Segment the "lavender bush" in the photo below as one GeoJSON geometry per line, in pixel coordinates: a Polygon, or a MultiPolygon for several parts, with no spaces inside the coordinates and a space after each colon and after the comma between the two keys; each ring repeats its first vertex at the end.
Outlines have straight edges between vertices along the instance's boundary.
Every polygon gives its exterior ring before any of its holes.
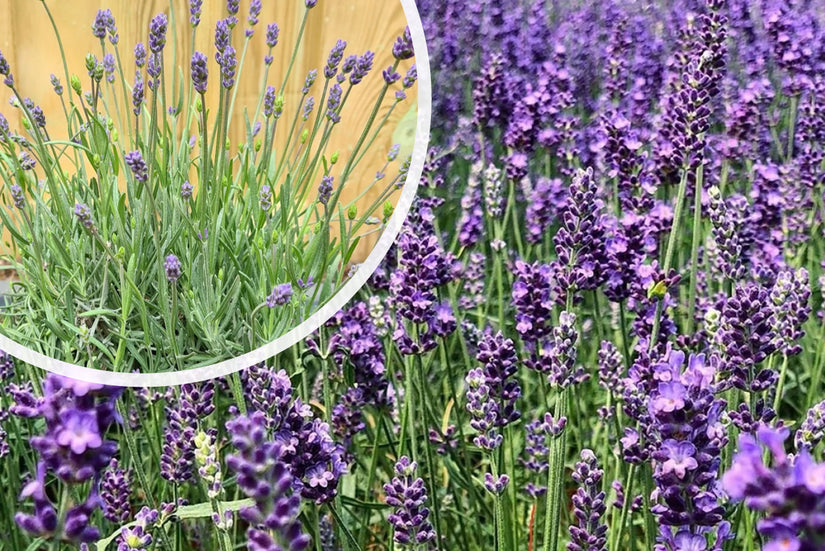
{"type": "Polygon", "coordinates": [[[825,548],[825,430],[822,223],[825,54],[821,2],[685,0],[652,4],[609,2],[439,2],[420,2],[433,57],[437,127],[423,179],[425,194],[419,197],[395,246],[359,297],[304,343],[267,365],[248,368],[237,393],[223,379],[177,389],[118,392],[72,385],[3,363],[7,381],[4,480],[24,479],[22,501],[6,495],[6,529],[18,547],[80,541],[154,549],[497,550],[815,551],[825,548]],[[95,427],[60,439],[64,425],[82,418],[95,427]],[[102,459],[92,464],[86,450],[101,449],[102,459]],[[73,390],[58,401],[51,395],[56,388],[73,390]],[[70,410],[55,418],[54,403],[70,410]],[[114,403],[121,418],[107,415],[114,403]]]}
{"type": "MultiPolygon", "coordinates": [[[[185,369],[229,359],[278,337],[305,319],[335,293],[346,278],[356,246],[365,235],[381,231],[393,210],[394,196],[405,181],[406,165],[393,148],[373,179],[362,182],[365,156],[416,80],[409,33],[399,37],[383,79],[364,80],[375,68],[373,51],[352,53],[343,39],[332,45],[328,58],[314,60],[324,67],[308,72],[299,94],[287,89],[296,57],[302,54],[317,19],[309,19],[315,3],[296,0],[304,14],[295,44],[281,44],[278,24],[260,25],[261,1],[252,1],[245,21],[237,2],[227,2],[227,16],[217,22],[210,51],[195,51],[186,66],[175,66],[176,44],[212,31],[199,25],[200,2],[190,2],[191,20],[177,23],[162,12],[151,19],[145,41],[124,52],[111,10],[100,10],[90,27],[101,48],[85,57],[87,74],[50,76],[66,118],[48,121],[35,99],[21,97],[12,67],[0,52],[0,67],[13,109],[21,111],[22,129],[14,129],[0,116],[0,174],[7,206],[0,214],[0,227],[12,235],[2,257],[17,276],[2,318],[4,334],[47,355],[105,370],[153,372],[185,369]],[[358,95],[372,112],[364,124],[346,120],[345,107],[358,95]],[[244,106],[236,100],[241,79],[261,82],[259,95],[244,106]],[[266,46],[268,54],[260,67],[251,66],[246,53],[254,41],[266,46]],[[355,144],[348,157],[332,150],[332,140],[344,135],[355,144]],[[289,64],[283,67],[272,67],[274,48],[290,48],[289,64]],[[236,145],[228,139],[241,111],[245,139],[236,145]],[[360,212],[355,203],[372,189],[376,200],[360,212]],[[343,202],[341,192],[355,186],[360,198],[343,202]]],[[[47,2],[40,2],[38,17],[52,17],[47,2]]]]}

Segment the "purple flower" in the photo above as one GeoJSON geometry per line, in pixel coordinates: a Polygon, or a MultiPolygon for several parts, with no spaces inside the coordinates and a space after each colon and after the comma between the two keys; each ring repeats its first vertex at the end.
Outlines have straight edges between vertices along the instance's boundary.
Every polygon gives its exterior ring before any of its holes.
{"type": "Polygon", "coordinates": [[[680,382],[676,381],[659,383],[657,396],[651,402],[651,406],[654,411],[664,413],[669,413],[683,409],[685,405],[686,389],[680,382]]]}
{"type": "Polygon", "coordinates": [[[145,184],[148,179],[148,168],[145,162],[142,153],[138,150],[127,153],[124,157],[124,161],[131,170],[134,176],[136,181],[145,184]]]}
{"type": "Polygon", "coordinates": [[[131,472],[121,469],[117,460],[112,459],[101,480],[101,505],[104,518],[114,523],[122,523],[128,520],[131,515],[130,501],[131,491],[131,472]]]}
{"type": "Polygon", "coordinates": [[[606,263],[604,256],[604,232],[600,222],[602,203],[598,196],[598,189],[595,182],[592,169],[577,172],[571,184],[565,210],[561,215],[562,225],[554,237],[554,243],[557,259],[553,264],[556,277],[556,295],[558,303],[563,305],[568,297],[579,301],[581,290],[596,289],[604,280],[604,267],[606,263]]]}
{"type": "Polygon", "coordinates": [[[303,95],[307,95],[314,83],[317,78],[318,72],[316,69],[311,69],[306,77],[304,85],[301,91],[303,95]]]}
{"type": "Polygon", "coordinates": [[[14,375],[15,369],[15,360],[13,356],[4,351],[0,350],[0,382],[10,378],[14,375]]]}
{"type": "Polygon", "coordinates": [[[162,13],[157,15],[151,20],[149,30],[149,50],[156,55],[161,53],[166,43],[167,22],[167,16],[162,13]]]}
{"type": "Polygon", "coordinates": [[[137,69],[141,69],[145,66],[147,58],[147,52],[144,44],[141,42],[137,43],[134,49],[134,54],[135,64],[137,69]]]}
{"type": "Polygon", "coordinates": [[[406,27],[404,32],[401,36],[397,37],[392,49],[393,57],[398,60],[404,60],[412,58],[414,55],[414,50],[411,37],[410,28],[406,27]]]}
{"type": "Polygon", "coordinates": [[[0,75],[4,75],[4,84],[10,88],[14,86],[14,81],[13,76],[10,70],[10,66],[7,60],[4,55],[0,51],[0,75]]]}
{"type": "Polygon", "coordinates": [[[509,484],[510,478],[506,473],[496,477],[489,473],[485,473],[484,484],[486,490],[495,495],[501,495],[509,484]]]}
{"type": "Polygon", "coordinates": [[[278,42],[279,34],[279,27],[276,23],[272,23],[267,26],[266,35],[266,43],[270,50],[276,46],[278,42]]]}
{"type": "Polygon", "coordinates": [[[328,96],[326,118],[334,124],[340,123],[340,117],[339,110],[341,106],[341,100],[343,91],[339,84],[337,82],[331,86],[328,96]]]}
{"type": "Polygon", "coordinates": [[[50,82],[56,95],[61,96],[63,93],[63,87],[59,79],[56,75],[52,74],[50,76],[50,82]]]}
{"type": "Polygon", "coordinates": [[[599,466],[597,458],[591,450],[586,449],[581,452],[581,461],[576,464],[573,476],[574,481],[578,484],[578,489],[572,498],[574,523],[569,526],[571,540],[567,546],[568,551],[604,551],[607,547],[607,526],[602,519],[606,512],[605,494],[601,489],[601,483],[604,473],[599,466]]]}
{"type": "Polygon", "coordinates": [[[221,65],[221,59],[224,52],[227,48],[231,46],[231,33],[234,23],[231,18],[221,19],[216,23],[214,43],[216,50],[215,58],[217,63],[221,65]]]}
{"type": "Polygon", "coordinates": [[[696,450],[695,446],[689,442],[678,442],[672,438],[662,443],[662,453],[667,455],[667,459],[661,464],[662,474],[666,474],[673,473],[678,479],[684,479],[687,471],[692,471],[698,467],[698,463],[694,457],[696,450]]]}
{"type": "Polygon", "coordinates": [[[197,51],[193,55],[191,61],[191,76],[195,91],[201,94],[205,94],[206,92],[208,77],[208,72],[207,59],[206,55],[197,51]]]}
{"type": "Polygon", "coordinates": [[[756,438],[749,434],[740,434],[737,451],[730,468],[721,479],[722,487],[734,501],[744,501],[748,508],[762,512],[765,516],[757,525],[757,529],[766,542],[764,549],[817,549],[825,545],[821,511],[825,503],[825,464],[817,463],[805,449],[795,457],[786,456],[783,443],[790,433],[784,426],[776,429],[763,425],[757,431],[756,438]],[[765,450],[769,452],[767,461],[762,460],[765,450]]]}
{"type": "Polygon", "coordinates": [[[808,272],[803,267],[796,271],[785,270],[778,273],[770,295],[773,311],[769,320],[775,336],[773,343],[777,350],[788,356],[800,353],[803,348],[796,342],[804,336],[803,326],[808,319],[811,311],[809,303],[811,292],[808,272]]]}
{"type": "Polygon", "coordinates": [[[275,110],[276,94],[276,90],[274,86],[268,86],[265,92],[264,99],[264,113],[267,118],[269,118],[273,116],[275,110]]]}
{"type": "Polygon", "coordinates": [[[324,69],[324,75],[326,79],[332,79],[336,74],[344,53],[347,43],[344,41],[339,39],[330,51],[326,65],[324,69]]]}
{"type": "Polygon", "coordinates": [[[526,425],[526,443],[524,451],[526,458],[521,461],[527,472],[528,478],[540,481],[538,485],[531,481],[527,483],[524,489],[527,494],[534,498],[545,493],[547,488],[541,484],[546,483],[546,472],[549,466],[548,462],[550,447],[550,441],[560,436],[565,428],[567,420],[564,416],[556,421],[551,414],[547,413],[542,417],[535,419],[526,425]]]}
{"type": "Polygon", "coordinates": [[[237,474],[237,484],[246,495],[254,500],[254,505],[241,509],[240,516],[250,524],[247,534],[252,549],[287,549],[302,551],[309,546],[310,537],[303,533],[298,516],[300,512],[300,497],[293,490],[294,480],[288,463],[284,458],[284,446],[278,441],[268,439],[265,417],[259,411],[247,416],[242,416],[227,423],[227,430],[231,437],[232,446],[238,451],[227,457],[227,466],[237,474]]]}
{"type": "Polygon", "coordinates": [[[18,184],[13,184],[9,189],[13,202],[14,206],[19,209],[23,209],[25,206],[25,198],[23,190],[18,184]]]}
{"type": "Polygon", "coordinates": [[[167,279],[170,283],[174,283],[180,278],[181,274],[181,265],[180,261],[176,255],[171,254],[166,257],[164,264],[164,268],[166,275],[167,279]]]}
{"type": "Polygon", "coordinates": [[[384,485],[385,499],[386,503],[394,508],[387,520],[393,526],[394,532],[393,540],[397,543],[403,545],[418,545],[430,542],[437,536],[429,520],[429,510],[425,506],[428,498],[423,479],[414,477],[418,467],[416,462],[403,455],[395,466],[395,477],[388,483],[384,485]]]}
{"type": "Polygon", "coordinates": [[[289,303],[293,295],[292,283],[282,283],[274,287],[272,293],[266,298],[266,305],[270,308],[274,308],[278,306],[283,306],[289,303]]]}
{"type": "Polygon", "coordinates": [[[78,203],[75,206],[74,213],[79,222],[85,227],[90,230],[92,230],[94,226],[91,209],[86,204],[78,203]]]}
{"type": "MultiPolygon", "coordinates": [[[[726,402],[714,397],[715,372],[702,355],[691,356],[685,365],[685,356],[682,352],[669,351],[665,359],[648,366],[634,365],[625,384],[626,401],[633,403],[635,393],[644,393],[646,389],[641,379],[650,377],[655,381],[648,397],[640,396],[649,400],[648,412],[629,410],[643,422],[642,432],[654,463],[653,476],[657,486],[653,496],[656,503],[651,509],[660,524],[660,535],[664,542],[670,542],[680,534],[704,535],[711,526],[717,533],[717,539],[723,542],[729,532],[729,525],[724,521],[716,482],[721,462],[721,451],[727,442],[726,430],[720,419],[726,402]]],[[[622,442],[626,458],[634,457],[643,458],[642,441],[639,433],[632,433],[622,442]]]]}
{"type": "Polygon", "coordinates": [[[191,199],[193,192],[194,188],[190,182],[185,180],[181,186],[180,191],[180,195],[183,200],[187,200],[191,199]]]}
{"type": "Polygon", "coordinates": [[[315,100],[313,96],[309,96],[305,101],[302,113],[302,120],[306,122],[310,117],[314,109],[315,105],[315,100]]]}
{"type": "Polygon", "coordinates": [[[825,436],[825,400],[809,408],[804,420],[795,434],[794,442],[797,450],[811,449],[821,442],[825,436]]]}
{"type": "Polygon", "coordinates": [[[92,26],[92,32],[95,37],[101,40],[105,39],[109,19],[112,15],[110,9],[100,10],[97,13],[92,26]]]}
{"type": "Polygon", "coordinates": [[[260,206],[263,211],[267,211],[271,207],[272,201],[272,192],[270,186],[265,184],[261,188],[259,192],[259,202],[260,206]]]}
{"type": "Polygon", "coordinates": [[[96,412],[79,410],[67,410],[61,413],[61,425],[55,432],[55,441],[58,446],[69,448],[73,454],[82,455],[88,450],[99,448],[104,443],[99,431],[96,412]]]}
{"type": "Polygon", "coordinates": [[[402,81],[402,85],[404,89],[409,89],[414,85],[418,78],[416,65],[412,65],[408,70],[404,77],[402,81]]]}
{"type": "Polygon", "coordinates": [[[114,45],[118,44],[119,37],[117,33],[117,29],[113,15],[109,9],[98,10],[92,26],[92,31],[94,36],[102,41],[108,34],[110,42],[114,45]]]}
{"type": "Polygon", "coordinates": [[[136,515],[134,524],[130,526],[121,528],[118,548],[117,551],[130,551],[136,549],[142,550],[149,549],[153,543],[152,530],[154,526],[158,521],[159,517],[158,511],[150,509],[144,506],[136,515]]]}
{"type": "Polygon", "coordinates": [[[357,60],[350,75],[350,81],[351,85],[357,85],[365,78],[372,68],[375,54],[371,51],[367,51],[361,56],[357,60]]]}
{"type": "Polygon", "coordinates": [[[322,179],[322,181],[318,189],[318,202],[324,205],[327,205],[332,193],[334,185],[334,180],[333,176],[329,175],[325,175],[322,179]]]}
{"type": "Polygon", "coordinates": [[[135,116],[139,116],[141,112],[141,108],[144,101],[144,84],[139,71],[136,71],[135,81],[132,94],[133,112],[135,116]]]}
{"type": "Polygon", "coordinates": [[[262,8],[262,4],[261,0],[251,0],[249,10],[247,21],[250,27],[247,31],[247,37],[252,36],[252,31],[251,27],[257,26],[259,16],[262,8]]]}
{"type": "Polygon", "coordinates": [[[235,49],[231,46],[227,46],[218,60],[218,63],[221,67],[222,87],[230,89],[235,85],[236,65],[237,62],[235,49]]]}
{"type": "Polygon", "coordinates": [[[41,128],[45,128],[46,124],[46,120],[45,115],[41,107],[35,104],[29,97],[23,99],[23,103],[33,123],[37,126],[41,128]]]}
{"type": "Polygon", "coordinates": [[[200,20],[202,12],[202,6],[203,0],[189,0],[190,14],[190,23],[194,29],[196,27],[200,24],[200,20]]]}
{"type": "Polygon", "coordinates": [[[549,265],[536,263],[529,264],[521,260],[516,260],[513,270],[514,274],[514,280],[511,293],[512,303],[516,311],[515,319],[517,332],[526,343],[533,348],[551,332],[551,316],[554,303],[552,292],[552,269],[549,265]]]}
{"type": "MultiPolygon", "coordinates": [[[[45,425],[45,433],[30,437],[31,447],[40,455],[36,477],[27,484],[21,493],[21,499],[31,498],[34,502],[34,514],[19,512],[14,518],[20,527],[38,537],[53,533],[57,528],[57,513],[46,492],[45,479],[47,470],[52,472],[65,484],[79,484],[99,476],[117,451],[117,443],[104,439],[108,428],[119,421],[114,403],[121,391],[99,385],[79,382],[51,374],[43,381],[43,397],[35,402],[35,406],[16,411],[29,417],[43,418],[45,425]]],[[[61,538],[77,542],[89,542],[99,538],[99,531],[89,524],[92,513],[100,504],[100,499],[94,488],[85,501],[67,510],[61,538]]]]}

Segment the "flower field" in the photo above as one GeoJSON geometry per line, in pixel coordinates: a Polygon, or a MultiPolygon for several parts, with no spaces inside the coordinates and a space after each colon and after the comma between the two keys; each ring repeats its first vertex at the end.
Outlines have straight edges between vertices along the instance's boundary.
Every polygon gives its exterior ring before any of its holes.
{"type": "Polygon", "coordinates": [[[420,0],[433,70],[434,129],[420,193],[393,248],[356,299],[301,345],[233,376],[174,388],[118,389],[68,380],[4,358],[0,424],[0,483],[11,490],[0,496],[0,550],[221,550],[610,551],[825,550],[825,380],[825,322],[823,311],[823,162],[825,158],[825,4],[813,1],[688,0],[587,2],[420,0]]]}

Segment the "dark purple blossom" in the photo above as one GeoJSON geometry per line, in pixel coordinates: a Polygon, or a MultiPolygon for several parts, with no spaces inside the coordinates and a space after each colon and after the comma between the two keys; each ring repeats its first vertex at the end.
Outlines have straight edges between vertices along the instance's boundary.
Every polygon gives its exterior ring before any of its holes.
{"type": "Polygon", "coordinates": [[[579,485],[572,498],[574,523],[569,528],[571,539],[566,548],[570,551],[604,551],[607,547],[607,526],[602,518],[606,512],[605,494],[601,489],[601,483],[604,473],[599,466],[597,458],[591,450],[586,449],[581,452],[581,460],[576,464],[572,479],[579,485]]]}
{"type": "Polygon", "coordinates": [[[429,521],[429,510],[425,505],[428,499],[426,488],[423,479],[414,477],[418,467],[416,462],[403,455],[395,466],[395,477],[384,486],[385,502],[394,509],[387,519],[394,529],[394,541],[401,545],[419,545],[428,543],[435,539],[436,535],[432,525],[429,521]]]}
{"type": "Polygon", "coordinates": [[[103,474],[100,493],[102,511],[104,518],[114,523],[122,523],[127,521],[131,515],[130,499],[131,495],[131,473],[121,468],[117,460],[112,459],[107,469],[103,474]]]}
{"type": "Polygon", "coordinates": [[[286,549],[301,551],[308,548],[311,540],[303,531],[298,516],[300,512],[300,496],[294,490],[295,481],[288,460],[284,457],[285,443],[269,437],[265,415],[255,412],[248,416],[242,416],[228,422],[227,427],[235,453],[227,457],[227,467],[237,474],[237,484],[247,497],[253,498],[254,505],[241,509],[240,516],[250,524],[247,533],[250,548],[263,550],[286,549]]]}

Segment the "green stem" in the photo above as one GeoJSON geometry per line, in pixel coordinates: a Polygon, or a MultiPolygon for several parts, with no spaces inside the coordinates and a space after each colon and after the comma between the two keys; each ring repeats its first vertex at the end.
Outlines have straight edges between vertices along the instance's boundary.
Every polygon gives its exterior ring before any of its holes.
{"type": "Polygon", "coordinates": [[[687,331],[687,335],[693,335],[695,322],[696,294],[698,267],[698,254],[702,231],[702,205],[701,201],[703,185],[704,165],[700,164],[696,170],[696,180],[694,188],[694,214],[691,253],[691,260],[688,310],[687,331]]]}
{"type": "MultiPolygon", "coordinates": [[[[562,430],[561,434],[552,441],[548,469],[546,503],[544,526],[544,534],[543,551],[557,551],[559,547],[559,540],[561,528],[561,517],[562,503],[564,499],[564,467],[566,447],[566,430],[562,430]]],[[[555,407],[555,420],[557,421],[566,415],[568,394],[568,390],[562,390],[558,396],[555,407]]]]}

